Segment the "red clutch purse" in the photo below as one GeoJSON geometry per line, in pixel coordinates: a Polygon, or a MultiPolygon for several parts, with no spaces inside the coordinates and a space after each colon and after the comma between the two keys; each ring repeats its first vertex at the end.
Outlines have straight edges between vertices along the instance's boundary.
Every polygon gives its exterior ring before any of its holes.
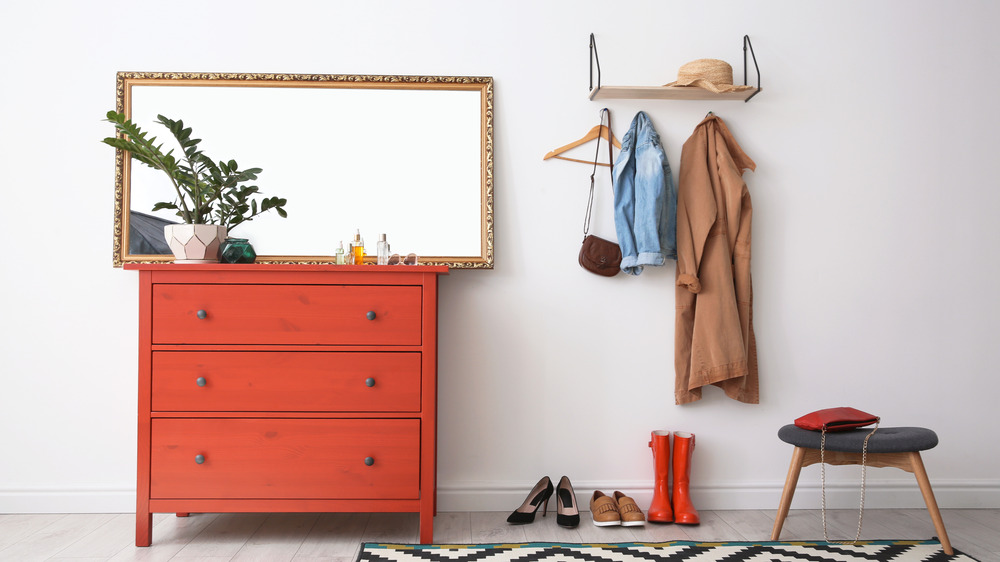
{"type": "MultiPolygon", "coordinates": [[[[875,433],[878,428],[880,417],[849,407],[840,407],[814,411],[795,420],[794,425],[807,430],[822,431],[820,449],[821,481],[821,498],[823,529],[824,538],[827,542],[831,542],[828,536],[826,518],[825,483],[825,445],[827,432],[834,432],[863,427],[874,424],[875,428],[866,435],[863,443],[861,460],[862,472],[861,498],[859,512],[859,519],[857,533],[853,541],[847,543],[857,543],[861,536],[865,493],[865,475],[868,441],[875,433]]],[[[834,541],[843,544],[847,544],[841,541],[834,541]]]]}
{"type": "Polygon", "coordinates": [[[795,420],[794,424],[798,427],[809,430],[822,431],[841,431],[876,424],[880,421],[880,417],[849,407],[838,407],[814,411],[795,420]]]}

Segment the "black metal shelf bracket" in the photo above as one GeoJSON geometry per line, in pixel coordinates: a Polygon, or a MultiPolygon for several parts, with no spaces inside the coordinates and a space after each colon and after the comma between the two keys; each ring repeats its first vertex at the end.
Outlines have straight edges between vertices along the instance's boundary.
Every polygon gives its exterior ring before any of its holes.
{"type": "Polygon", "coordinates": [[[601,82],[600,66],[596,46],[595,36],[592,32],[590,35],[590,91],[593,91],[594,85],[594,78],[593,73],[595,60],[597,65],[597,87],[600,88],[601,82]]]}
{"type": "Polygon", "coordinates": [[[747,53],[748,49],[753,61],[757,76],[757,83],[756,90],[744,101],[747,102],[761,91],[761,83],[760,74],[753,48],[748,35],[745,35],[743,48],[744,52],[744,85],[747,85],[747,53]]]}

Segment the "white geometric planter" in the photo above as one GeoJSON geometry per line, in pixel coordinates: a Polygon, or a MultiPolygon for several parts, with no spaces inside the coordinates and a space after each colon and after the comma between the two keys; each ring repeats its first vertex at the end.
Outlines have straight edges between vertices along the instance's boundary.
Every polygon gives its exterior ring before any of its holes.
{"type": "Polygon", "coordinates": [[[219,250],[227,235],[226,227],[217,225],[197,224],[178,224],[164,226],[165,238],[175,257],[175,263],[219,263],[219,250]]]}

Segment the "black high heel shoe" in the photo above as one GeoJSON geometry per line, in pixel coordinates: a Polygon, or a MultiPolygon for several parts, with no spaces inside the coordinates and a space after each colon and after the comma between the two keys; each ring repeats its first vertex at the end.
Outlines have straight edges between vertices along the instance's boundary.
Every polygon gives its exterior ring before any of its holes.
{"type": "Polygon", "coordinates": [[[568,477],[564,476],[560,479],[557,489],[557,525],[568,528],[574,528],[578,526],[580,520],[579,511],[576,500],[575,492],[568,477]]]}
{"type": "Polygon", "coordinates": [[[543,507],[543,517],[546,515],[548,502],[553,493],[553,486],[549,477],[545,476],[536,484],[520,507],[519,507],[507,518],[507,522],[513,524],[525,524],[533,522],[537,511],[541,504],[543,507]]]}

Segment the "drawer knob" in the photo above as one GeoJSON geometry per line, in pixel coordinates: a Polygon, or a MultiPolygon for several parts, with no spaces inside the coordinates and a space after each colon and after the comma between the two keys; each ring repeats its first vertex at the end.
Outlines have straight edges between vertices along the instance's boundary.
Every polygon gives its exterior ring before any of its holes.
{"type": "Polygon", "coordinates": [[[366,315],[366,318],[371,321],[372,319],[373,321],[376,317],[376,313],[373,311],[368,311],[366,315]]]}
{"type": "Polygon", "coordinates": [[[197,454],[195,458],[195,462],[198,464],[203,464],[205,461],[205,456],[201,454],[197,454]]]}
{"type": "Polygon", "coordinates": [[[375,386],[375,379],[372,377],[367,377],[365,381],[365,385],[368,387],[372,387],[375,386]]]}
{"type": "Polygon", "coordinates": [[[202,309],[203,310],[198,310],[196,313],[197,318],[200,319],[204,319],[208,316],[206,311],[202,309]]]}
{"type": "Polygon", "coordinates": [[[366,457],[364,460],[365,465],[370,466],[372,466],[374,463],[374,459],[371,457],[366,457]]]}
{"type": "Polygon", "coordinates": [[[204,377],[197,377],[196,382],[197,386],[202,387],[206,386],[207,382],[206,378],[204,377]]]}

